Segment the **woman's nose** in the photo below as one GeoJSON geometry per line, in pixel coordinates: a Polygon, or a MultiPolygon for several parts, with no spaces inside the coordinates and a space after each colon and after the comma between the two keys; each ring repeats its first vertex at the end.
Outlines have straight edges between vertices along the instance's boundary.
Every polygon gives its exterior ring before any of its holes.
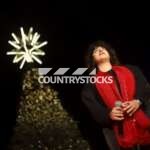
{"type": "Polygon", "coordinates": [[[104,49],[100,49],[99,52],[102,52],[103,50],[104,49]]]}

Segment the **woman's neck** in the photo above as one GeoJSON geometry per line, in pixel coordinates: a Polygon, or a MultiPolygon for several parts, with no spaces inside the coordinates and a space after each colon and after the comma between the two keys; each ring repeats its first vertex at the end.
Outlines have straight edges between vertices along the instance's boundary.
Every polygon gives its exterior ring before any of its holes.
{"type": "Polygon", "coordinates": [[[106,72],[112,69],[112,66],[110,62],[102,62],[104,63],[100,63],[98,66],[98,70],[104,72],[106,72]]]}

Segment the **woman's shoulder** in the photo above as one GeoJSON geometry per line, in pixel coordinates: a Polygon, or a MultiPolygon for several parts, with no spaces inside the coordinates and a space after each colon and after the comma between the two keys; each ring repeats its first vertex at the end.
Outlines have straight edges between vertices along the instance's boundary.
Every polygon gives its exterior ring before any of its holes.
{"type": "Polygon", "coordinates": [[[87,92],[91,91],[92,88],[93,90],[93,84],[91,83],[85,83],[84,85],[83,83],[82,90],[82,91],[86,91],[87,92]]]}
{"type": "Polygon", "coordinates": [[[122,65],[122,66],[127,68],[132,71],[136,73],[141,73],[141,71],[140,67],[136,65],[126,64],[124,65],[122,65]]]}
{"type": "Polygon", "coordinates": [[[123,65],[128,68],[134,69],[138,69],[140,68],[136,65],[127,64],[123,65]]]}
{"type": "Polygon", "coordinates": [[[140,68],[139,66],[133,65],[125,65],[126,67],[132,71],[137,79],[141,79],[146,80],[146,79],[143,72],[140,68]]]}

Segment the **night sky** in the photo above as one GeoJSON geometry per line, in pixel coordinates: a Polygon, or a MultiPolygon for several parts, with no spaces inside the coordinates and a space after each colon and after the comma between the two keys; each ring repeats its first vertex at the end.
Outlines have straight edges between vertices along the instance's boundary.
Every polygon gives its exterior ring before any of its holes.
{"type": "MultiPolygon", "coordinates": [[[[107,14],[101,10],[92,15],[90,7],[84,7],[85,11],[82,6],[78,9],[75,7],[66,8],[61,6],[48,4],[47,2],[42,3],[36,2],[38,5],[31,4],[30,7],[26,4],[25,6],[21,5],[15,5],[12,1],[12,6],[16,6],[11,8],[11,4],[5,9],[7,10],[1,12],[0,19],[0,88],[1,96],[0,100],[1,122],[1,138],[3,139],[9,135],[9,130],[11,126],[15,121],[15,116],[16,104],[19,93],[20,92],[22,75],[23,71],[18,70],[20,65],[12,64],[13,57],[9,56],[6,56],[6,52],[10,50],[11,48],[7,41],[12,39],[11,34],[13,32],[19,34],[19,29],[22,25],[27,32],[30,26],[34,27],[34,31],[41,33],[41,40],[48,40],[48,45],[44,49],[47,56],[41,57],[44,64],[40,67],[84,67],[84,55],[90,43],[97,40],[104,40],[110,43],[116,50],[121,62],[124,64],[130,64],[139,66],[146,78],[150,81],[150,74],[149,67],[150,61],[149,57],[150,45],[149,38],[150,32],[150,28],[147,17],[144,14],[144,17],[134,12],[134,14],[128,14],[124,13],[119,16],[119,12],[114,14],[110,13],[107,14]],[[80,11],[84,13],[79,13],[80,11]]],[[[58,88],[60,90],[60,94],[66,101],[67,106],[74,111],[77,109],[79,100],[78,98],[79,94],[76,94],[70,103],[69,100],[77,87],[70,86],[65,86],[64,89],[58,88]],[[70,107],[71,103],[76,105],[70,107]]]]}

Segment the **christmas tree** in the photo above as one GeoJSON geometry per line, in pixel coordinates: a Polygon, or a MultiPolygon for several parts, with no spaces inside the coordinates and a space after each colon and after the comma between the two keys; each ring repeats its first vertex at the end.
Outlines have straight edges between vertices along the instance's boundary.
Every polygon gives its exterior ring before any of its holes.
{"type": "Polygon", "coordinates": [[[38,69],[34,68],[26,71],[23,78],[22,89],[22,95],[21,95],[17,118],[13,136],[9,146],[10,150],[90,150],[89,145],[86,140],[82,137],[76,121],[74,121],[67,111],[62,107],[61,101],[58,97],[58,92],[53,89],[50,85],[44,84],[40,84],[38,81],[38,69]]]}

